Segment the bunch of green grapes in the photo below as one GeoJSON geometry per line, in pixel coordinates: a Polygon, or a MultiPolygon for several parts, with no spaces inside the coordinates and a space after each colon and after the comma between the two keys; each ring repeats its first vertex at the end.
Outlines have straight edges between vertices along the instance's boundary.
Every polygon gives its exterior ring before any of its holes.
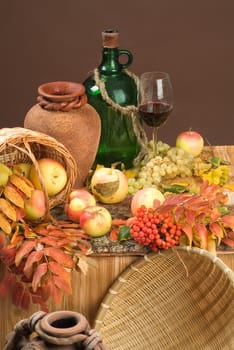
{"type": "Polygon", "coordinates": [[[133,194],[137,191],[142,188],[149,187],[157,187],[163,179],[172,179],[177,176],[184,177],[193,176],[193,165],[194,157],[183,150],[175,147],[171,147],[167,144],[160,141],[157,144],[157,148],[158,154],[154,158],[152,150],[152,143],[150,142],[148,146],[149,150],[147,162],[140,167],[138,171],[136,176],[128,179],[129,191],[130,194],[133,194]]]}

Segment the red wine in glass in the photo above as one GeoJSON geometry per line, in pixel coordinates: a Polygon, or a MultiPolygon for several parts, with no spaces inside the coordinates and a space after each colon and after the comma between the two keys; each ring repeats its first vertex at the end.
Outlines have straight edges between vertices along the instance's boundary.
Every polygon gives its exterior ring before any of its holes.
{"type": "Polygon", "coordinates": [[[139,112],[143,120],[148,126],[153,127],[158,127],[165,123],[168,117],[171,112],[173,107],[169,103],[163,102],[158,102],[160,101],[156,102],[148,102],[139,106],[139,112]]]}

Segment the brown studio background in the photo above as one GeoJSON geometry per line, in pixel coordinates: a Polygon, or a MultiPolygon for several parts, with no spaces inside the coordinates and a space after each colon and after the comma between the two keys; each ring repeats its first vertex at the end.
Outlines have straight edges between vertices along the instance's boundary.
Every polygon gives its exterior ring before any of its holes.
{"type": "Polygon", "coordinates": [[[0,3],[0,43],[1,47],[0,64],[1,73],[0,94],[0,127],[23,126],[24,117],[29,108],[36,103],[37,88],[40,84],[48,81],[65,80],[83,82],[91,70],[101,62],[101,31],[112,28],[120,31],[120,48],[128,49],[134,54],[134,60],[129,69],[138,75],[145,71],[160,70],[169,72],[174,88],[175,108],[166,125],[160,129],[159,138],[173,145],[175,138],[180,131],[190,128],[201,132],[209,144],[234,144],[233,128],[234,74],[234,0],[176,0],[112,1],[102,0],[98,1],[62,0],[33,1],[28,0],[5,0],[0,3]]]}

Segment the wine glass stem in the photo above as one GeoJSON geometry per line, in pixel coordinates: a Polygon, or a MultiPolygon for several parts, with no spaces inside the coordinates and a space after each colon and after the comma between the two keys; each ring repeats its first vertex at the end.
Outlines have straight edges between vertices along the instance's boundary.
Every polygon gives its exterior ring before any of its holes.
{"type": "Polygon", "coordinates": [[[153,131],[152,140],[153,138],[153,150],[154,156],[157,156],[158,154],[157,144],[158,140],[158,127],[155,127],[153,131]]]}

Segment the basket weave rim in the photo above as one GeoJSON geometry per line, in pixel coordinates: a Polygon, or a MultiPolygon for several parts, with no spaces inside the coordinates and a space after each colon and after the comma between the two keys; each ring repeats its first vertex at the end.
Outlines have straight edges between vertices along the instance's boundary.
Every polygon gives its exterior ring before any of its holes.
{"type": "Polygon", "coordinates": [[[64,189],[55,196],[49,198],[48,200],[50,209],[51,208],[63,202],[72,189],[78,174],[78,171],[75,159],[64,145],[56,139],[44,133],[25,128],[19,127],[15,127],[11,128],[4,128],[0,129],[0,154],[5,155],[6,153],[7,147],[13,148],[15,151],[14,152],[20,152],[27,155],[34,165],[37,171],[43,190],[47,196],[45,189],[44,181],[43,181],[36,158],[31,149],[30,143],[35,143],[51,149],[61,158],[66,165],[68,180],[66,185],[64,189]]]}
{"type": "MultiPolygon", "coordinates": [[[[105,295],[100,305],[94,321],[94,328],[98,331],[100,331],[106,314],[111,306],[112,302],[117,294],[119,294],[121,287],[123,283],[127,282],[133,273],[137,271],[141,268],[146,264],[150,264],[156,259],[158,254],[162,256],[166,256],[171,253],[171,250],[161,252],[146,254],[130,265],[123,271],[113,283],[105,295]]],[[[173,251],[182,251],[206,257],[207,258],[220,269],[222,273],[226,275],[230,281],[234,290],[234,271],[225,264],[219,257],[215,256],[206,250],[200,248],[187,246],[179,246],[173,249],[173,251]]]]}

